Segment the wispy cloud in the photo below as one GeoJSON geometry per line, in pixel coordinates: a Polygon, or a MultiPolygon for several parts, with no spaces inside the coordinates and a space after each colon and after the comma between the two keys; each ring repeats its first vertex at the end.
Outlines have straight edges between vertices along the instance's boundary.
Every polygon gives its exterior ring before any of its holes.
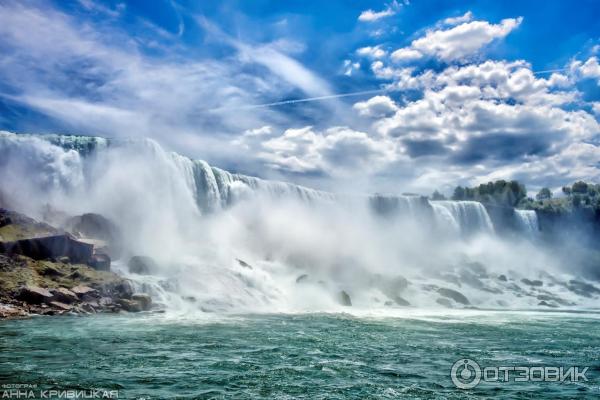
{"type": "Polygon", "coordinates": [[[386,6],[386,8],[380,11],[376,11],[369,9],[364,11],[359,15],[358,20],[362,22],[372,22],[388,17],[395,15],[402,6],[398,1],[394,0],[394,1],[386,6]]]}

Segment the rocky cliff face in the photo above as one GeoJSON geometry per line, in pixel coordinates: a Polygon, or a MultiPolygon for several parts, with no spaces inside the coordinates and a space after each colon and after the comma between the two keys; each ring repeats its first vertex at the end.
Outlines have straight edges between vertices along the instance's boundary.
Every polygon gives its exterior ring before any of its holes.
{"type": "MultiPolygon", "coordinates": [[[[130,282],[110,271],[110,258],[102,253],[96,253],[95,244],[80,241],[69,233],[15,212],[0,209],[0,318],[24,317],[30,315],[54,315],[68,313],[91,313],[100,312],[141,311],[151,309],[151,299],[146,295],[134,293],[130,282]]],[[[94,236],[93,228],[98,228],[92,221],[106,221],[102,218],[78,217],[76,227],[86,227],[86,235],[94,236]]],[[[110,226],[107,222],[104,226],[110,226]]]]}

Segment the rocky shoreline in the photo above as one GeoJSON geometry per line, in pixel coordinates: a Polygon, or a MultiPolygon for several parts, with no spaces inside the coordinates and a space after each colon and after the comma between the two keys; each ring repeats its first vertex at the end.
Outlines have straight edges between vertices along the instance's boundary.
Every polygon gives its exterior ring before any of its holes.
{"type": "MultiPolygon", "coordinates": [[[[133,283],[110,270],[111,257],[119,254],[118,240],[119,236],[114,226],[104,218],[93,213],[68,219],[67,229],[59,229],[15,212],[0,208],[0,319],[24,318],[36,315],[53,315],[134,312],[147,311],[153,309],[152,298],[147,294],[135,292],[133,283]]],[[[140,256],[134,259],[139,264],[140,256]]]]}

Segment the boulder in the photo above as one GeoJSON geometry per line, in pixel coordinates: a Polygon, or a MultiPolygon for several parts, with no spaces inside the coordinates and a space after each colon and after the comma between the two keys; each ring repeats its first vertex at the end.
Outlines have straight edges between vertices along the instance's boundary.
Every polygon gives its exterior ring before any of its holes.
{"type": "Polygon", "coordinates": [[[84,301],[93,299],[98,297],[99,295],[97,290],[84,285],[81,285],[74,287],[70,290],[78,296],[78,298],[84,301]]]}
{"type": "Polygon", "coordinates": [[[106,250],[108,255],[115,259],[119,258],[122,248],[122,234],[118,227],[111,221],[100,214],[91,213],[87,213],[82,215],[73,217],[66,222],[65,227],[68,231],[79,237],[100,240],[106,242],[106,250]]]}
{"type": "Polygon", "coordinates": [[[10,254],[20,254],[37,260],[52,259],[58,259],[65,256],[75,263],[84,263],[88,261],[93,253],[93,245],[75,240],[70,234],[61,234],[52,236],[36,237],[24,239],[11,242],[0,242],[0,252],[10,254]]]}
{"type": "Polygon", "coordinates": [[[53,300],[63,303],[70,304],[78,301],[79,299],[77,295],[72,291],[66,288],[61,287],[57,289],[51,289],[50,291],[53,297],[53,300]]]}
{"type": "Polygon", "coordinates": [[[106,254],[93,254],[91,258],[89,259],[87,264],[96,270],[103,271],[110,271],[111,261],[110,257],[106,254]]]}
{"type": "Polygon", "coordinates": [[[0,319],[5,319],[23,317],[27,316],[28,314],[23,308],[17,307],[13,305],[0,303],[0,319]]]}
{"type": "Polygon", "coordinates": [[[153,273],[158,270],[158,266],[152,258],[147,256],[133,256],[129,261],[128,266],[129,272],[134,273],[141,275],[148,275],[153,273]]]}
{"type": "Polygon", "coordinates": [[[142,311],[142,307],[140,303],[140,302],[132,300],[126,299],[119,299],[118,303],[123,309],[124,310],[130,312],[138,312],[142,311]]]}
{"type": "Polygon", "coordinates": [[[146,294],[136,294],[132,295],[131,300],[138,302],[140,305],[142,310],[147,311],[145,310],[149,310],[152,304],[152,300],[150,296],[146,294]]]}
{"type": "Polygon", "coordinates": [[[438,298],[435,302],[443,306],[448,308],[452,308],[453,307],[452,303],[449,299],[445,298],[438,298]]]}
{"type": "Polygon", "coordinates": [[[251,270],[253,269],[251,265],[244,261],[240,259],[236,259],[236,260],[239,264],[239,265],[243,267],[251,270]]]}
{"type": "Polygon", "coordinates": [[[53,297],[52,293],[46,289],[38,287],[31,286],[27,286],[21,288],[16,298],[30,304],[37,304],[48,303],[52,301],[53,297]]]}
{"type": "Polygon", "coordinates": [[[444,288],[438,288],[438,293],[443,296],[451,299],[458,303],[465,305],[470,305],[469,301],[464,295],[457,291],[452,289],[444,288]]]}
{"type": "Polygon", "coordinates": [[[73,307],[69,305],[61,302],[55,301],[53,301],[49,303],[52,307],[56,308],[62,311],[71,311],[72,308],[73,307]]]}
{"type": "Polygon", "coordinates": [[[521,282],[527,285],[535,287],[539,287],[543,286],[543,282],[539,280],[531,280],[524,278],[526,279],[521,279],[521,282]]]}
{"type": "Polygon", "coordinates": [[[396,304],[402,306],[409,306],[411,305],[409,301],[398,295],[394,296],[393,295],[393,299],[396,304]]]}
{"type": "Polygon", "coordinates": [[[351,298],[350,297],[346,291],[343,290],[338,293],[338,300],[342,306],[352,306],[351,298]]]}

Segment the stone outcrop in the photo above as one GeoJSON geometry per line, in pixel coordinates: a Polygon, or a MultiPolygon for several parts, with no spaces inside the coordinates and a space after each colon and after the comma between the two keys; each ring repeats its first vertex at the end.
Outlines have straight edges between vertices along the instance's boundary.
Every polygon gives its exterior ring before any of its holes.
{"type": "Polygon", "coordinates": [[[102,243],[96,247],[101,247],[100,250],[111,258],[116,259],[120,258],[122,250],[122,233],[116,225],[108,219],[101,215],[93,213],[87,213],[82,215],[73,217],[67,220],[64,227],[68,231],[77,237],[83,239],[92,239],[102,243]]]}
{"type": "Polygon", "coordinates": [[[106,254],[99,253],[97,254],[93,254],[89,260],[88,261],[88,265],[89,265],[93,268],[100,271],[110,271],[111,261],[110,257],[106,254]]]}
{"type": "Polygon", "coordinates": [[[128,263],[129,272],[134,273],[141,275],[147,275],[157,271],[158,267],[154,260],[150,257],[146,256],[132,256],[128,263]]]}
{"type": "Polygon", "coordinates": [[[470,303],[468,299],[461,293],[455,290],[447,288],[439,288],[438,291],[439,294],[444,297],[449,298],[453,300],[458,303],[465,305],[470,305],[470,303]]]}
{"type": "Polygon", "coordinates": [[[70,262],[81,263],[86,263],[91,257],[93,253],[93,245],[77,241],[73,237],[68,234],[61,234],[52,236],[38,237],[23,239],[11,242],[0,242],[0,252],[11,255],[16,254],[24,255],[37,260],[50,259],[57,259],[61,257],[69,257],[70,262]]]}
{"type": "Polygon", "coordinates": [[[52,298],[56,301],[64,303],[69,304],[76,302],[79,300],[78,296],[72,291],[63,287],[55,289],[51,289],[49,290],[52,295],[52,298]]]}
{"type": "Polygon", "coordinates": [[[341,305],[346,306],[352,306],[352,304],[351,299],[349,295],[346,291],[343,290],[338,293],[338,300],[341,305]]]}
{"type": "Polygon", "coordinates": [[[31,304],[40,304],[52,302],[53,296],[51,292],[44,288],[32,286],[26,286],[21,289],[17,295],[17,299],[24,301],[31,304]]]}

